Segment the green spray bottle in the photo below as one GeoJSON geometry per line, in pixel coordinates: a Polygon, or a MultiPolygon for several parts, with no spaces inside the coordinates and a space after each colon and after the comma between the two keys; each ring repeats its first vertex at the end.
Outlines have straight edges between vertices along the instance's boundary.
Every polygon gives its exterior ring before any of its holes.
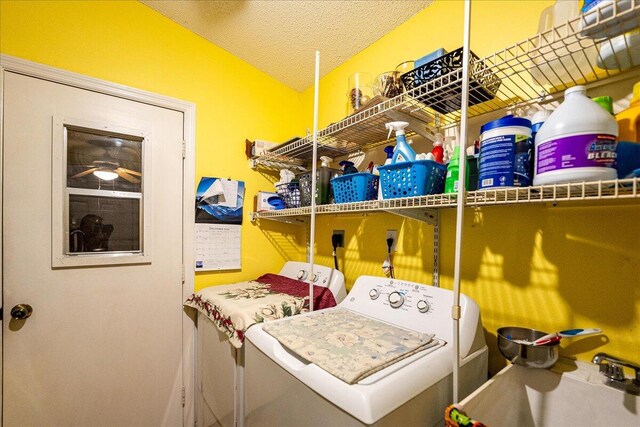
{"type": "MultiPolygon", "coordinates": [[[[455,193],[458,191],[459,181],[459,163],[460,159],[459,146],[457,143],[454,147],[453,154],[447,167],[447,170],[445,184],[445,193],[455,193]]],[[[470,169],[467,162],[465,169],[465,188],[469,189],[469,173],[470,169]]],[[[465,154],[464,156],[465,161],[467,161],[465,154]]]]}

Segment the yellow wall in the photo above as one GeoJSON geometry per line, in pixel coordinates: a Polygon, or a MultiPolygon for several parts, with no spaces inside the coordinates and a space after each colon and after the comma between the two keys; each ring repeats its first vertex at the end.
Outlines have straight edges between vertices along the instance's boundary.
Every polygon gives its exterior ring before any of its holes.
{"type": "Polygon", "coordinates": [[[242,272],[198,273],[195,287],[253,278],[266,271],[278,271],[285,259],[304,259],[304,233],[301,229],[270,224],[262,229],[250,223],[248,213],[253,207],[253,196],[259,190],[272,191],[273,185],[259,173],[250,171],[244,152],[244,138],[283,141],[300,132],[301,123],[299,94],[223,50],[179,26],[137,1],[4,1],[0,2],[0,52],[44,64],[149,91],[193,102],[197,108],[196,139],[196,185],[201,176],[229,177],[246,181],[246,203],[243,230],[243,268],[242,272]]]}
{"type": "MultiPolygon", "coordinates": [[[[194,102],[197,107],[197,147],[196,176],[226,176],[246,180],[248,205],[243,228],[243,272],[198,274],[196,287],[250,278],[278,268],[286,258],[304,259],[305,228],[263,221],[260,228],[249,223],[247,216],[253,194],[272,187],[260,173],[249,171],[244,155],[244,138],[283,141],[312,125],[312,89],[300,95],[235,57],[173,23],[138,2],[34,2],[0,1],[0,52],[111,81],[194,102]]],[[[636,205],[582,208],[544,206],[494,207],[466,211],[461,289],[480,304],[491,351],[491,366],[494,373],[504,362],[495,349],[495,331],[499,326],[520,325],[550,331],[572,327],[603,327],[609,343],[602,345],[598,337],[562,342],[562,353],[588,360],[597,350],[634,360],[640,352],[640,207],[636,205]]],[[[400,229],[400,239],[395,262],[398,278],[427,283],[432,281],[433,227],[397,216],[376,214],[338,217],[318,216],[317,252],[319,262],[331,265],[330,230],[346,229],[346,248],[338,252],[349,286],[361,274],[382,275],[381,264],[385,256],[384,229],[400,229]]],[[[405,60],[415,58],[442,46],[450,51],[462,45],[462,2],[440,0],[321,79],[320,126],[345,117],[346,109],[347,77],[355,71],[368,71],[374,76],[405,60]]],[[[512,2],[486,1],[473,3],[472,50],[481,57],[535,33],[539,13],[550,1],[512,2]]],[[[454,210],[441,211],[440,275],[442,287],[452,287],[455,216],[454,210]]]]}
{"type": "MultiPolygon", "coordinates": [[[[480,304],[490,355],[490,367],[493,374],[506,363],[496,349],[496,329],[502,326],[524,326],[550,332],[573,327],[601,327],[607,335],[562,341],[562,354],[588,361],[598,350],[636,361],[640,350],[640,210],[637,201],[635,206],[576,207],[526,206],[494,207],[466,210],[461,290],[480,304]]],[[[324,77],[320,83],[320,125],[325,126],[344,117],[347,111],[348,76],[354,72],[363,71],[375,76],[408,59],[415,59],[442,46],[449,51],[462,46],[463,2],[437,0],[435,3],[324,77]]],[[[331,263],[330,237],[332,229],[344,229],[346,233],[346,249],[338,251],[349,288],[360,274],[382,275],[381,265],[385,257],[386,229],[400,229],[398,252],[394,258],[397,278],[425,283],[433,283],[433,227],[389,214],[354,216],[319,216],[316,236],[318,260],[331,263]]],[[[536,33],[539,13],[553,1],[474,1],[472,11],[471,49],[481,57],[503,49],[536,33]]],[[[452,289],[455,229],[455,210],[442,210],[441,214],[440,249],[440,280],[443,287],[452,289]]],[[[313,92],[312,87],[303,94],[303,106],[309,112],[302,117],[310,123],[313,92]]]]}

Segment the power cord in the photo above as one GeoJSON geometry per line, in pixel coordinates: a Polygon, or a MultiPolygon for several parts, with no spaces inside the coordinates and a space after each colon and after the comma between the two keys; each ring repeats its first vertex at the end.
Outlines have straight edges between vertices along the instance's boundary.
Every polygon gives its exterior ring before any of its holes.
{"type": "Polygon", "coordinates": [[[338,245],[339,245],[341,236],[337,234],[333,234],[332,237],[333,254],[334,262],[334,266],[336,270],[339,270],[338,265],[337,252],[336,252],[338,245]]]}
{"type": "Polygon", "coordinates": [[[390,277],[395,280],[394,270],[393,263],[392,265],[391,258],[391,249],[393,245],[394,239],[392,238],[387,238],[386,241],[388,249],[388,254],[389,266],[388,266],[390,277]]]}

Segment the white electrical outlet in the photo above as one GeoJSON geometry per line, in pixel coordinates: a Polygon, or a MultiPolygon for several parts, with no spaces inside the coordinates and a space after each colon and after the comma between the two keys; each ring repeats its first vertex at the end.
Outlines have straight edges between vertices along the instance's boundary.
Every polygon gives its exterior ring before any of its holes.
{"type": "Polygon", "coordinates": [[[398,238],[398,234],[397,230],[387,230],[386,234],[385,243],[386,246],[386,239],[392,238],[393,242],[391,248],[391,252],[395,252],[397,247],[398,238]]]}

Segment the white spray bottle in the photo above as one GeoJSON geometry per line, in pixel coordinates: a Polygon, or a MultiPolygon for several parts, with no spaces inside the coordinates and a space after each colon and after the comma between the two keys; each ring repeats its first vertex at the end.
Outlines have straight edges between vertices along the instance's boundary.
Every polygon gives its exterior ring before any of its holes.
{"type": "Polygon", "coordinates": [[[334,160],[333,159],[327,156],[322,156],[320,157],[321,163],[321,167],[324,168],[328,168],[330,167],[330,163],[334,160]]]}
{"type": "Polygon", "coordinates": [[[394,130],[396,134],[396,145],[393,152],[392,164],[403,162],[414,161],[416,156],[415,152],[409,145],[406,140],[404,128],[408,126],[409,122],[399,121],[394,122],[385,123],[385,127],[389,130],[389,137],[394,130]]]}

